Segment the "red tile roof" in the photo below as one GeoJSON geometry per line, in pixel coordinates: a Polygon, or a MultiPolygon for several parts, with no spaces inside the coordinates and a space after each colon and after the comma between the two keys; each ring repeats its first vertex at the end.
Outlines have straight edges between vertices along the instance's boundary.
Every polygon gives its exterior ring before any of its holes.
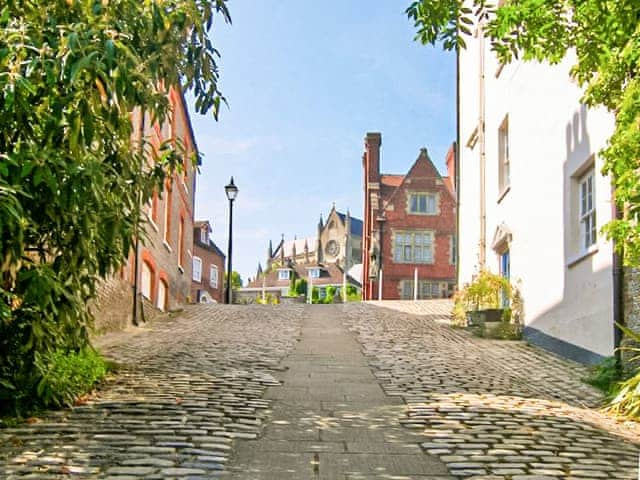
{"type": "Polygon", "coordinates": [[[381,175],[381,182],[384,186],[385,185],[393,187],[397,187],[400,186],[405,176],[403,175],[381,175]]]}

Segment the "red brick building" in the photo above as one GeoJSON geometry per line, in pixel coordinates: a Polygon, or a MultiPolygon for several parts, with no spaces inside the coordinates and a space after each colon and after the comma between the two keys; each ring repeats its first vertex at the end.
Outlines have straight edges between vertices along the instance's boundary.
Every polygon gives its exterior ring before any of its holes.
{"type": "Polygon", "coordinates": [[[193,301],[200,303],[208,303],[212,302],[223,303],[224,299],[225,277],[225,255],[210,238],[212,231],[211,224],[207,221],[196,221],[194,225],[193,238],[193,255],[191,297],[193,301]]]}
{"type": "MultiPolygon", "coordinates": [[[[406,175],[389,175],[380,173],[381,133],[366,133],[363,159],[364,177],[363,296],[364,300],[389,299],[438,298],[451,296],[455,284],[456,204],[452,180],[453,176],[442,177],[434,166],[425,149],[421,149],[419,156],[406,175]],[[416,277],[418,282],[416,292],[415,287],[416,277]]],[[[448,166],[453,166],[453,162],[447,162],[448,166]]]]}
{"type": "Polygon", "coordinates": [[[148,158],[149,165],[153,164],[163,142],[168,142],[176,148],[181,143],[184,170],[167,178],[163,192],[154,194],[152,199],[143,207],[145,238],[139,242],[137,251],[132,249],[127,262],[118,273],[109,278],[99,287],[96,305],[96,325],[99,330],[114,330],[123,328],[133,322],[133,290],[137,291],[139,300],[136,310],[137,322],[153,317],[157,312],[175,308],[191,300],[192,259],[194,202],[197,171],[192,160],[197,148],[184,97],[180,90],[172,87],[168,93],[171,110],[170,118],[162,124],[152,122],[149,115],[142,116],[138,108],[130,115],[134,128],[133,148],[139,141],[140,135],[144,135],[149,145],[148,158]]]}

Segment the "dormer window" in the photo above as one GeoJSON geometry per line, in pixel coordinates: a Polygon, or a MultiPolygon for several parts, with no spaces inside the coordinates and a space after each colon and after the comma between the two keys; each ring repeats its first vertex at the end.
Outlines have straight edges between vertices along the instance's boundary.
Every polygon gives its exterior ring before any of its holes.
{"type": "Polygon", "coordinates": [[[201,229],[201,243],[205,244],[206,246],[208,243],[208,230],[206,227],[201,229]]]}
{"type": "Polygon", "coordinates": [[[278,279],[281,280],[290,280],[291,275],[291,271],[288,269],[282,269],[278,270],[278,279]]]}
{"type": "Polygon", "coordinates": [[[437,202],[436,195],[428,193],[411,193],[409,196],[409,211],[411,214],[436,215],[437,211],[436,204],[437,202]]]}
{"type": "Polygon", "coordinates": [[[315,279],[320,278],[320,268],[313,268],[309,270],[309,274],[310,278],[315,279]]]}

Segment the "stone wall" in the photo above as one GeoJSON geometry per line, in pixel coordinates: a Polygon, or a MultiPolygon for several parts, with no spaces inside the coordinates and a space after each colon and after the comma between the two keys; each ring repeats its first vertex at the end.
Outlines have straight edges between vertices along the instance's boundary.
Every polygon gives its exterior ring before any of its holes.
{"type": "Polygon", "coordinates": [[[132,288],[129,282],[117,275],[115,275],[100,283],[97,288],[97,299],[89,306],[95,317],[95,328],[97,333],[121,330],[132,324],[132,288]]]}
{"type": "MultiPolygon", "coordinates": [[[[623,315],[625,326],[640,335],[640,268],[633,268],[629,267],[624,269],[623,276],[623,315]]],[[[637,353],[632,352],[623,352],[623,359],[627,362],[637,353]]],[[[627,346],[635,344],[632,340],[625,336],[622,341],[622,346],[627,346]]]]}

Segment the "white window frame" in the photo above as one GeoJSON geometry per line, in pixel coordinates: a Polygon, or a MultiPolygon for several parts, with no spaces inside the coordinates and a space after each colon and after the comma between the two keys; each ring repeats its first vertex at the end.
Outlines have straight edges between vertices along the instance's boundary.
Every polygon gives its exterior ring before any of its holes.
{"type": "Polygon", "coordinates": [[[168,295],[168,285],[161,278],[158,282],[158,289],[156,303],[157,308],[162,311],[166,310],[168,295]]]}
{"type": "Polygon", "coordinates": [[[291,273],[289,269],[279,269],[278,272],[278,280],[290,280],[291,277],[291,273]]]}
{"type": "Polygon", "coordinates": [[[595,168],[590,168],[587,172],[580,177],[578,181],[579,229],[579,236],[580,252],[584,253],[596,245],[597,239],[596,209],[595,184],[595,168]]]}
{"type": "Polygon", "coordinates": [[[192,280],[196,282],[201,283],[202,281],[202,269],[203,263],[201,258],[193,255],[192,260],[192,280]]]}
{"type": "Polygon", "coordinates": [[[150,264],[143,260],[141,268],[141,273],[140,290],[143,297],[151,301],[152,298],[154,275],[153,269],[152,269],[150,264]]]}
{"type": "Polygon", "coordinates": [[[200,239],[203,244],[208,245],[208,231],[206,228],[202,228],[201,231],[201,237],[200,239]]]}
{"type": "Polygon", "coordinates": [[[320,278],[320,268],[311,268],[313,269],[309,269],[309,277],[313,279],[317,279],[320,278]]]}
{"type": "Polygon", "coordinates": [[[508,115],[506,115],[498,128],[498,160],[499,164],[498,168],[499,172],[499,189],[500,199],[510,188],[510,163],[509,140],[509,120],[508,115]]]}
{"type": "Polygon", "coordinates": [[[411,230],[407,231],[400,231],[394,232],[393,243],[393,263],[416,264],[433,264],[435,256],[434,252],[435,236],[433,231],[427,230],[411,230]]]}
{"type": "Polygon", "coordinates": [[[210,264],[210,287],[216,289],[218,288],[218,268],[216,265],[212,264],[211,266],[210,264]]]}
{"type": "Polygon", "coordinates": [[[420,192],[410,192],[408,196],[408,213],[415,215],[437,215],[438,206],[437,205],[438,199],[436,193],[420,192]],[[424,201],[424,209],[421,208],[422,201],[424,201]]]}

